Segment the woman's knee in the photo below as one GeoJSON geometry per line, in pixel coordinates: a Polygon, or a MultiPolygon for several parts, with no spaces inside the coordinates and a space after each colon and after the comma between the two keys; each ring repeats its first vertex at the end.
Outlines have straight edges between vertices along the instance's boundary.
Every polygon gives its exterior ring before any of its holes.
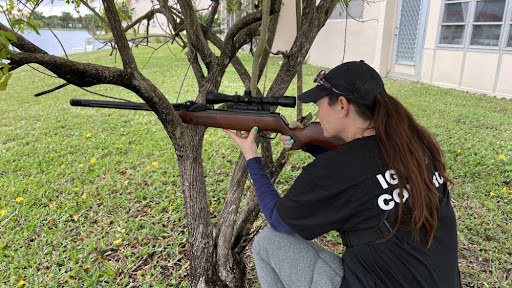
{"type": "Polygon", "coordinates": [[[275,231],[270,227],[267,227],[258,233],[258,234],[255,238],[252,248],[254,254],[259,254],[267,248],[273,241],[274,243],[273,238],[275,237],[274,233],[280,233],[275,231]]]}

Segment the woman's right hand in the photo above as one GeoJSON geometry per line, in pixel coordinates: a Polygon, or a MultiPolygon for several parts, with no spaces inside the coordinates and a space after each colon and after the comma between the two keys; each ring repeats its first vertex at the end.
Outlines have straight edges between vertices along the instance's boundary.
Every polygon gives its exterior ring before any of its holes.
{"type": "MultiPolygon", "coordinates": [[[[279,139],[282,143],[284,147],[284,148],[289,149],[293,146],[294,141],[290,136],[286,135],[281,135],[280,134],[279,139]]],[[[289,128],[292,129],[301,129],[304,127],[298,122],[294,121],[289,124],[289,128]]]]}

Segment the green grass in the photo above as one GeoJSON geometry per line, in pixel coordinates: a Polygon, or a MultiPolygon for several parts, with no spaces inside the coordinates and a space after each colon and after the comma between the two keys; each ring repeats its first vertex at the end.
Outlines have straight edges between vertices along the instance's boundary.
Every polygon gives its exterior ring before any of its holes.
{"type": "MultiPolygon", "coordinates": [[[[68,87],[46,96],[34,99],[33,94],[60,84],[60,80],[46,77],[27,67],[15,72],[6,91],[0,95],[0,287],[16,287],[23,279],[29,287],[124,287],[134,283],[142,287],[186,287],[188,266],[184,212],[175,155],[170,141],[155,116],[148,112],[123,111],[70,107],[69,98],[96,98],[75,87],[68,87]]],[[[465,287],[512,287],[512,191],[512,102],[423,84],[386,78],[387,91],[401,100],[422,124],[433,132],[442,145],[450,174],[455,183],[451,189],[453,202],[458,219],[460,266],[465,287]]],[[[175,103],[195,98],[197,87],[191,70],[177,99],[188,64],[179,48],[171,47],[155,51],[145,48],[135,48],[136,57],[145,74],[175,103]]],[[[207,129],[203,154],[213,220],[219,212],[238,151],[227,136],[217,129],[207,129]]],[[[277,181],[278,190],[285,190],[310,159],[299,152],[293,152],[290,161],[277,181]]],[[[79,61],[120,66],[120,59],[108,58],[108,50],[70,56],[79,61]]],[[[243,93],[243,86],[234,71],[229,70],[220,90],[227,93],[243,93]]],[[[110,86],[90,88],[100,93],[137,100],[128,90],[110,86]]],[[[271,58],[267,83],[276,75],[281,58],[271,58]]],[[[306,65],[304,79],[312,79],[319,68],[306,65]]],[[[293,109],[282,109],[290,120],[294,114],[293,109]]],[[[250,56],[243,54],[242,60],[250,64],[250,56]]],[[[287,95],[295,95],[295,88],[290,88],[287,95]]],[[[314,84],[307,80],[305,89],[314,84]]]]}

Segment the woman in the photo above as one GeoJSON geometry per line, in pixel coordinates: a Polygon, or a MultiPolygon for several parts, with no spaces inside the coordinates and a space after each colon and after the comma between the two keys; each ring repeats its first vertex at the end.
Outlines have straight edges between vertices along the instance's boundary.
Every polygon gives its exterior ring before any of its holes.
{"type": "MultiPolygon", "coordinates": [[[[418,124],[402,104],[386,93],[382,79],[377,72],[363,61],[343,63],[326,74],[322,70],[315,79],[316,86],[297,97],[303,103],[315,102],[318,107],[317,115],[325,136],[343,138],[346,142],[330,152],[310,146],[316,156],[315,160],[305,167],[283,198],[279,196],[264,170],[255,142],[257,126],[247,135],[225,131],[233,138],[244,154],[262,211],[271,227],[261,232],[255,240],[253,251],[259,279],[263,287],[461,287],[457,256],[457,236],[455,218],[447,185],[448,178],[440,147],[429,132],[418,124]],[[310,240],[333,230],[338,231],[346,248],[341,259],[310,240]]],[[[279,138],[289,148],[294,140],[285,135],[279,138]]]]}

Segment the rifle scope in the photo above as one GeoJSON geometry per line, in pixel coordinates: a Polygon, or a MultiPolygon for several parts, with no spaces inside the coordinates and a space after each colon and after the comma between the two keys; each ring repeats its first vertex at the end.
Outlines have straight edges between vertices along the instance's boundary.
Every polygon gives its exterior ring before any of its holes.
{"type": "Polygon", "coordinates": [[[236,95],[228,95],[218,92],[208,91],[206,95],[206,104],[216,104],[228,102],[237,103],[242,103],[249,104],[277,106],[288,107],[295,107],[296,103],[296,98],[291,96],[273,97],[253,97],[248,95],[246,92],[244,96],[236,95]]]}

